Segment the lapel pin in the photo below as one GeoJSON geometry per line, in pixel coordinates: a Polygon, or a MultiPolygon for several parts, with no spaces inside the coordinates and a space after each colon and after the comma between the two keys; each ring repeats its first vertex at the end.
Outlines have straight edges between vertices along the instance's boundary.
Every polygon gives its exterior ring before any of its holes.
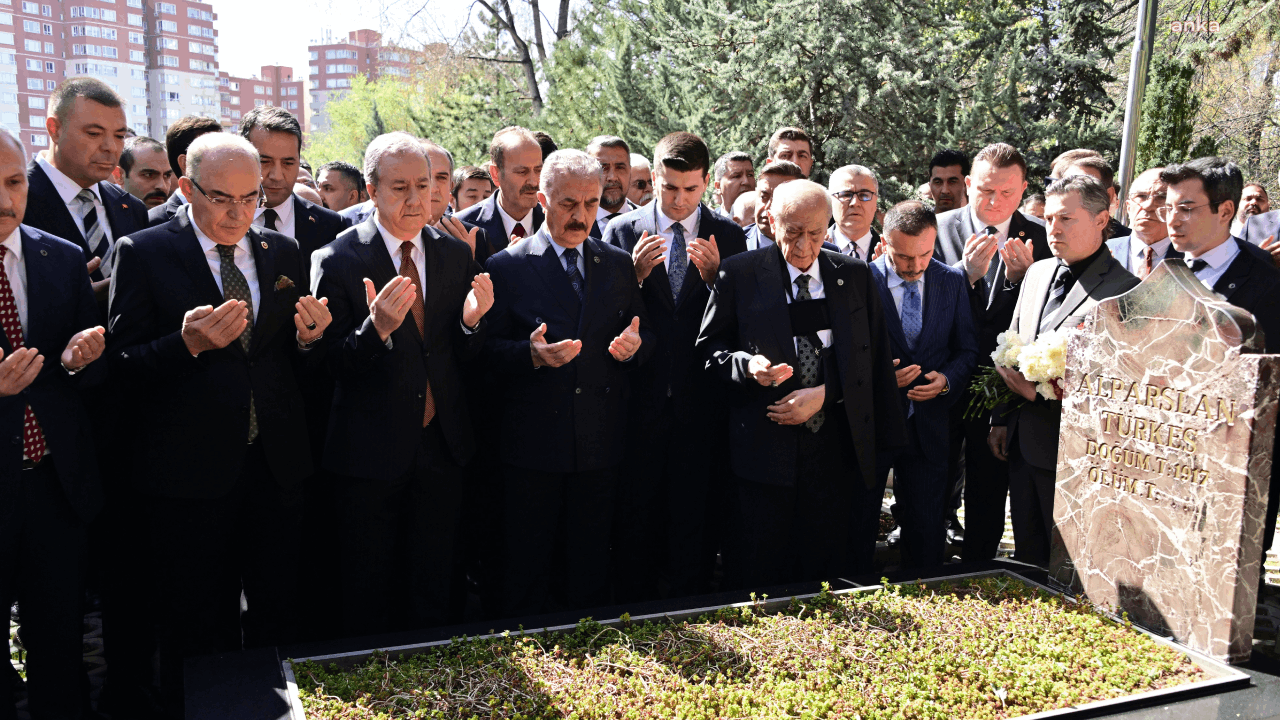
{"type": "Polygon", "coordinates": [[[837,279],[837,285],[838,285],[842,286],[844,283],[843,279],[837,279]]]}
{"type": "Polygon", "coordinates": [[[600,263],[600,259],[599,256],[594,256],[593,259],[595,263],[600,263]]]}
{"type": "Polygon", "coordinates": [[[1025,232],[1023,231],[1019,231],[1019,237],[1023,237],[1025,234],[1025,232]]]}
{"type": "Polygon", "coordinates": [[[268,244],[265,240],[261,242],[261,246],[264,250],[268,248],[268,244]]]}
{"type": "Polygon", "coordinates": [[[41,256],[47,256],[47,251],[43,249],[41,249],[40,252],[41,256]]]}
{"type": "Polygon", "coordinates": [[[308,216],[308,220],[311,222],[315,223],[316,221],[314,217],[315,216],[308,216]]]}

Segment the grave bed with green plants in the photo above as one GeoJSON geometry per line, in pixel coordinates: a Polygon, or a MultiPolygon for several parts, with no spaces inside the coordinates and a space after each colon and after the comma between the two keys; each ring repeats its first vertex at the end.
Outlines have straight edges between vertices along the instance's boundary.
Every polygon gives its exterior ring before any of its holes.
{"type": "Polygon", "coordinates": [[[988,576],[843,593],[824,592],[777,607],[763,601],[723,608],[682,621],[620,619],[603,625],[587,619],[565,631],[456,639],[411,655],[375,654],[345,667],[300,659],[290,666],[307,719],[403,718],[857,718],[1009,718],[1087,705],[1213,679],[1187,653],[1079,602],[1007,576],[988,576]]]}

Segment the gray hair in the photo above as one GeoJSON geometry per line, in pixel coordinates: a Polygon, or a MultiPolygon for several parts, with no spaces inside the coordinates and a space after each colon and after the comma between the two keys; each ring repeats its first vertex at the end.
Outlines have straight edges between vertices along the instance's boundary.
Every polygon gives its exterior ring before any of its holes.
{"type": "Polygon", "coordinates": [[[585,150],[591,155],[606,147],[620,149],[627,153],[630,158],[631,155],[630,148],[626,141],[619,137],[608,135],[603,135],[592,138],[585,150]]]}
{"type": "Polygon", "coordinates": [[[202,164],[207,157],[211,160],[214,156],[242,154],[256,166],[260,165],[260,156],[256,148],[248,141],[240,136],[227,133],[207,133],[195,139],[188,148],[186,154],[186,176],[194,182],[199,182],[200,172],[202,164]]]}
{"type": "Polygon", "coordinates": [[[430,165],[430,159],[424,146],[420,140],[407,132],[398,131],[377,136],[366,148],[363,165],[365,177],[368,183],[376,187],[379,183],[379,166],[384,157],[406,154],[416,155],[424,157],[430,165]]]}
{"type": "Polygon", "coordinates": [[[0,136],[15,146],[20,156],[25,156],[25,148],[20,138],[13,131],[6,127],[0,127],[0,136]]]}
{"type": "Polygon", "coordinates": [[[82,76],[67,79],[57,86],[50,97],[49,114],[64,124],[76,98],[82,97],[110,108],[122,108],[124,103],[120,96],[104,82],[95,78],[82,76]]]}
{"type": "Polygon", "coordinates": [[[1073,175],[1055,180],[1045,189],[1045,197],[1063,197],[1073,193],[1078,193],[1081,204],[1090,214],[1095,216],[1102,212],[1110,210],[1110,200],[1107,188],[1102,182],[1089,175],[1073,175]]]}
{"type": "Polygon", "coordinates": [[[631,166],[633,169],[639,167],[650,168],[650,161],[645,156],[631,152],[630,157],[631,166]]]}
{"type": "Polygon", "coordinates": [[[833,189],[837,180],[845,177],[858,176],[865,176],[875,181],[878,189],[878,178],[873,170],[865,166],[855,164],[851,164],[839,168],[832,172],[829,178],[828,189],[833,189]]]}
{"type": "Polygon", "coordinates": [[[548,156],[544,162],[539,180],[539,190],[549,198],[552,190],[563,177],[589,178],[603,186],[603,168],[597,160],[581,150],[566,149],[557,151],[548,156]]]}

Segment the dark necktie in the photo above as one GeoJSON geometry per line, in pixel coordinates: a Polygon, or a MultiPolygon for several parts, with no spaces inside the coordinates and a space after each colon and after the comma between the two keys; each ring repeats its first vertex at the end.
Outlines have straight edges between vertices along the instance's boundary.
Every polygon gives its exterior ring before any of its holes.
{"type": "Polygon", "coordinates": [[[1153,258],[1154,252],[1152,247],[1148,245],[1142,249],[1143,263],[1139,266],[1137,274],[1138,278],[1142,280],[1148,277],[1153,268],[1153,258]]]}
{"type": "Polygon", "coordinates": [[[856,242],[851,242],[848,255],[861,260],[861,256],[858,249],[856,242]]]}
{"type": "Polygon", "coordinates": [[[563,258],[567,275],[572,286],[580,301],[584,299],[584,280],[577,263],[579,255],[577,248],[567,248],[563,254],[563,258]]]}
{"type": "Polygon", "coordinates": [[[266,209],[263,214],[264,220],[264,225],[267,230],[278,231],[277,222],[278,224],[279,217],[278,213],[273,209],[266,209]]]}
{"type": "Polygon", "coordinates": [[[522,223],[517,223],[512,229],[510,242],[514,242],[519,239],[526,237],[526,230],[522,223]]]}
{"type": "MultiPolygon", "coordinates": [[[[998,252],[992,258],[987,272],[985,276],[990,291],[994,293],[1000,289],[995,286],[997,276],[1002,260],[998,252]]],[[[995,236],[998,240],[999,231],[995,226],[988,225],[984,230],[986,235],[995,236]]]]}
{"type": "MultiPolygon", "coordinates": [[[[0,326],[14,351],[25,347],[25,342],[12,289],[3,262],[8,251],[7,247],[0,245],[0,326]]],[[[43,432],[30,405],[26,405],[24,412],[23,429],[23,456],[25,460],[38,461],[44,456],[47,446],[43,432]]]]}
{"type": "MultiPolygon", "coordinates": [[[[400,246],[401,258],[399,274],[409,278],[417,288],[410,309],[412,315],[420,337],[425,341],[425,314],[424,291],[421,275],[412,257],[413,243],[405,240],[400,246]]],[[[425,395],[423,427],[427,426],[435,415],[435,405],[432,389],[428,380],[425,395]]]]}
{"type": "Polygon", "coordinates": [[[1197,274],[1210,266],[1204,259],[1194,259],[1189,263],[1189,267],[1192,272],[1197,274]]]}
{"type": "MultiPolygon", "coordinates": [[[[246,327],[237,340],[243,350],[248,354],[254,327],[254,307],[251,292],[246,278],[236,265],[234,258],[237,245],[217,245],[220,262],[220,276],[225,300],[236,300],[245,302],[248,311],[246,327]]],[[[258,426],[253,396],[250,395],[248,442],[253,442],[258,435],[258,426]]]]}
{"type": "MultiPolygon", "coordinates": [[[[796,337],[796,345],[800,370],[801,387],[811,388],[816,386],[819,378],[821,341],[816,333],[796,337]]],[[[812,300],[809,284],[812,278],[808,275],[799,275],[795,281],[797,287],[796,302],[812,300]]],[[[823,424],[825,417],[824,411],[820,410],[804,423],[810,431],[816,433],[823,424]]]]}
{"type": "Polygon", "coordinates": [[[1042,311],[1041,320],[1042,329],[1046,320],[1061,307],[1072,283],[1072,277],[1068,267],[1060,264],[1057,268],[1055,279],[1051,286],[1048,298],[1042,311]]]}
{"type": "MultiPolygon", "coordinates": [[[[104,260],[110,245],[106,240],[105,229],[98,220],[95,204],[95,195],[90,189],[82,189],[75,198],[81,203],[81,207],[85,241],[93,256],[104,260]]],[[[103,280],[105,275],[100,270],[93,275],[103,275],[92,279],[97,280],[103,280]]]]}
{"type": "Polygon", "coordinates": [[[672,292],[674,298],[678,298],[687,272],[687,255],[684,228],[681,223],[675,223],[672,227],[673,237],[670,247],[670,262],[668,274],[672,292]]]}

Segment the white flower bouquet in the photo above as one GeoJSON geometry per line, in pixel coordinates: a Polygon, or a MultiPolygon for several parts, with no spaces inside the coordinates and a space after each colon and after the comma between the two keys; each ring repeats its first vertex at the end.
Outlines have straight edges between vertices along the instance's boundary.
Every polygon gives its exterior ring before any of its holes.
{"type": "Polygon", "coordinates": [[[1017,333],[1003,332],[997,338],[997,348],[991,355],[995,367],[979,367],[970,384],[972,397],[965,413],[966,419],[988,415],[996,406],[1006,405],[1010,410],[1026,402],[1010,390],[996,368],[1002,367],[1020,371],[1026,379],[1037,384],[1037,392],[1047,400],[1061,400],[1064,394],[1061,384],[1065,371],[1066,349],[1068,334],[1060,329],[1041,334],[1032,344],[1025,344],[1017,333]]]}

